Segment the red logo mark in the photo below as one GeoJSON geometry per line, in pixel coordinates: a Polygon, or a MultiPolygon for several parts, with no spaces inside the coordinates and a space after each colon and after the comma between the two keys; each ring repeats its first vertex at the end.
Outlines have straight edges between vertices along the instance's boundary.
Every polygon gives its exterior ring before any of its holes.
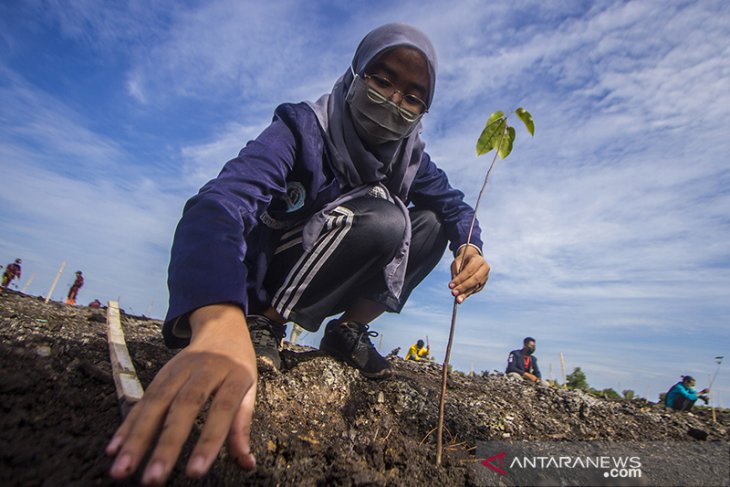
{"type": "Polygon", "coordinates": [[[507,472],[501,468],[500,468],[503,464],[505,453],[505,451],[503,451],[486,459],[482,463],[482,465],[502,475],[507,475],[507,472]],[[498,460],[499,465],[500,467],[492,464],[493,460],[498,460]]]}

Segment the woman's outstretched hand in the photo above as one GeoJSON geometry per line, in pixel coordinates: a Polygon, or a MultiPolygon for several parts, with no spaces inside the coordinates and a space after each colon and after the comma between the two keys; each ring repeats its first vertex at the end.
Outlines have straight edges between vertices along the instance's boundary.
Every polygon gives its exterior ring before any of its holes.
{"type": "Polygon", "coordinates": [[[174,466],[199,412],[209,397],[213,397],[206,421],[196,445],[187,463],[186,473],[189,477],[198,478],[206,474],[226,439],[230,454],[247,470],[255,468],[255,459],[250,448],[250,433],[256,393],[257,375],[256,360],[243,312],[237,305],[220,304],[197,309],[190,317],[192,336],[190,344],[169,361],[159,372],[144,394],[117,430],[106,449],[107,455],[116,457],[109,473],[115,479],[125,479],[136,471],[146,453],[158,438],[142,476],[142,483],[146,485],[159,485],[165,482],[174,466]]]}

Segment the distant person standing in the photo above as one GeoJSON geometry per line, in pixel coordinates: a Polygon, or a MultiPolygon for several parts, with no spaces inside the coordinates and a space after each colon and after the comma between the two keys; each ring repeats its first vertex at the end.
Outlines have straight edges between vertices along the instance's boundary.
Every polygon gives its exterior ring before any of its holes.
{"type": "Polygon", "coordinates": [[[694,389],[696,382],[692,376],[682,376],[682,380],[670,388],[665,397],[665,406],[669,407],[677,411],[690,411],[698,398],[703,399],[707,404],[710,389],[706,388],[698,393],[694,389]]]}
{"type": "Polygon", "coordinates": [[[75,305],[76,303],[76,299],[79,289],[83,286],[84,282],[84,277],[83,279],[82,271],[77,271],[75,280],[70,289],[67,297],[66,304],[75,305]]]}
{"type": "Polygon", "coordinates": [[[18,257],[14,262],[7,265],[3,273],[2,280],[2,284],[0,288],[0,295],[6,289],[15,278],[20,279],[22,270],[21,267],[22,260],[18,257]]]}
{"type": "Polygon", "coordinates": [[[518,377],[535,382],[545,382],[541,380],[541,373],[537,362],[537,358],[534,354],[536,347],[536,342],[534,338],[530,337],[526,337],[523,341],[523,348],[510,352],[506,372],[507,376],[518,377]]]}

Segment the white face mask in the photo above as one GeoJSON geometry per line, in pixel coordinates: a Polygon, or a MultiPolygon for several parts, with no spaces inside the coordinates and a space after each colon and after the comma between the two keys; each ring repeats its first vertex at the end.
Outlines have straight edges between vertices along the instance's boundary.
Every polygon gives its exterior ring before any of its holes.
{"type": "Polygon", "coordinates": [[[368,96],[368,85],[356,74],[347,93],[346,100],[349,105],[356,132],[361,139],[368,145],[375,145],[403,139],[409,135],[420,121],[408,122],[400,115],[398,106],[389,101],[379,104],[371,100],[368,96]]]}

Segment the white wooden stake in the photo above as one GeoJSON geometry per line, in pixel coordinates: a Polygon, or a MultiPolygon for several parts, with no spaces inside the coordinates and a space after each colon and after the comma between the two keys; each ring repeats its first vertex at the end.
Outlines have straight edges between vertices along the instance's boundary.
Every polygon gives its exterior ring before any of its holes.
{"type": "Polygon", "coordinates": [[[45,303],[48,303],[50,300],[53,292],[64,270],[67,262],[63,261],[55,278],[53,282],[45,300],[45,303]]]}
{"type": "MultiPolygon", "coordinates": [[[[722,362],[724,358],[723,356],[717,356],[716,355],[715,360],[718,366],[717,367],[713,376],[711,377],[710,382],[708,388],[711,389],[713,385],[719,371],[722,362]]],[[[716,417],[715,404],[713,400],[712,409],[712,414],[713,422],[717,422],[716,417]]]]}
{"type": "Polygon", "coordinates": [[[119,305],[117,301],[109,301],[107,311],[108,340],[112,370],[118,398],[123,416],[127,414],[133,405],[141,399],[144,392],[129,354],[121,325],[119,305]]]}
{"type": "Polygon", "coordinates": [[[35,276],[35,273],[32,273],[28,280],[26,282],[21,292],[24,294],[25,294],[29,286],[32,282],[35,276]]]}

